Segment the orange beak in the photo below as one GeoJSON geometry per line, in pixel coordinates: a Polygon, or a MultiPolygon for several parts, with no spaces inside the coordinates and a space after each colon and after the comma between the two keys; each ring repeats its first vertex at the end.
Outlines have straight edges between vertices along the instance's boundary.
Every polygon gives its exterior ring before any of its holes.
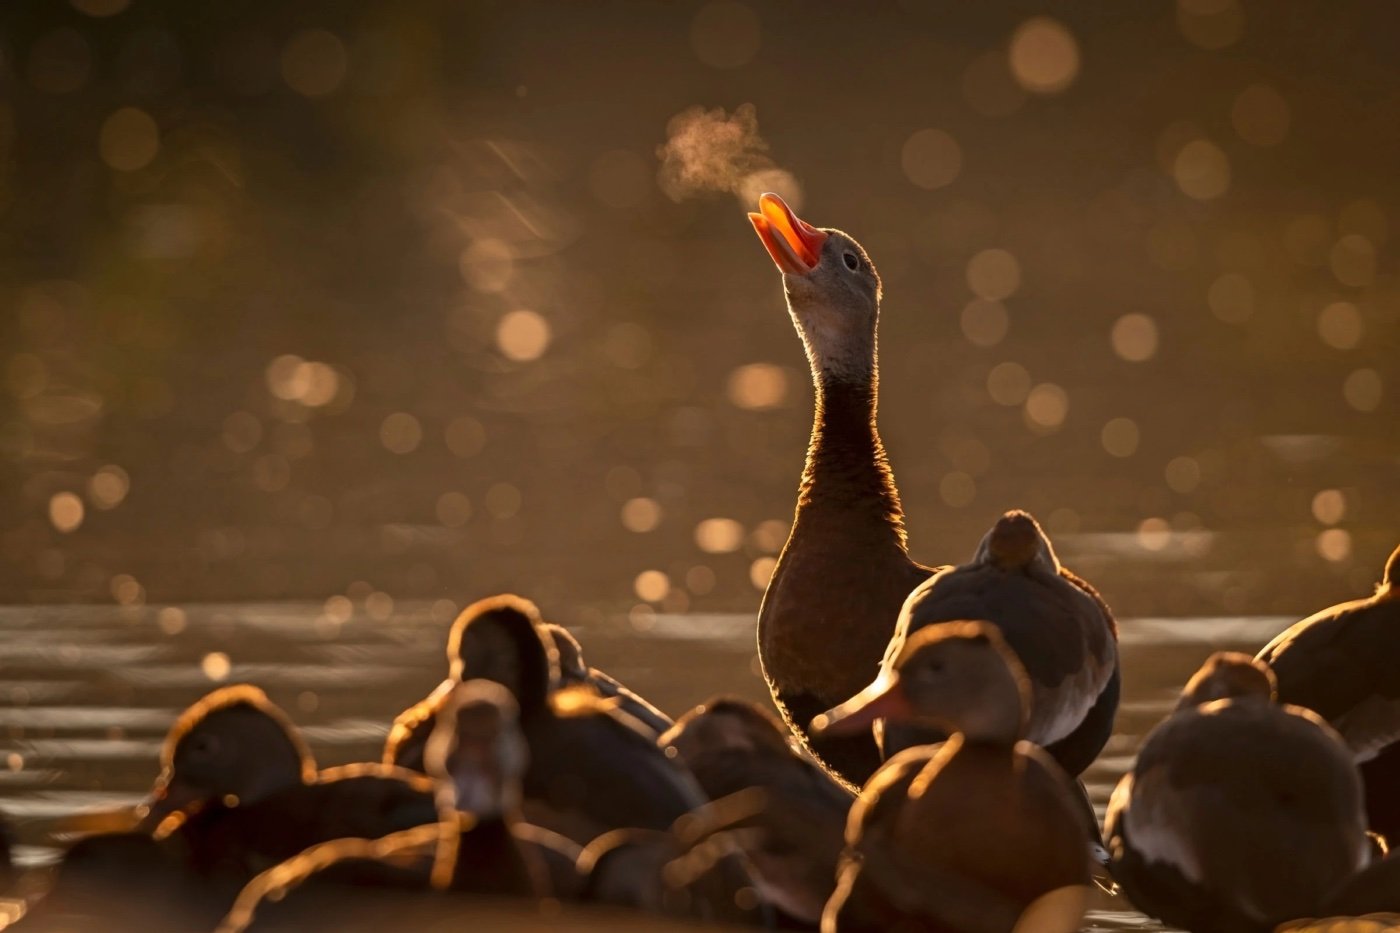
{"type": "Polygon", "coordinates": [[[799,219],[779,196],[773,193],[764,193],[759,200],[759,213],[749,213],[748,216],[758,235],[779,269],[786,274],[806,275],[820,263],[821,247],[829,235],[799,219]]]}
{"type": "Polygon", "coordinates": [[[896,673],[878,679],[850,700],[814,718],[808,730],[814,735],[853,735],[870,730],[876,721],[881,719],[896,721],[909,718],[912,712],[908,697],[896,673]]]}

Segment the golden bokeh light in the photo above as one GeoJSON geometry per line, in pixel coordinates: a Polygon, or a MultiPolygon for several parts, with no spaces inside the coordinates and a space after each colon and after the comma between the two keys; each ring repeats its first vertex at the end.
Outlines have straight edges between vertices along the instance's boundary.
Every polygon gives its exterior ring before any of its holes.
{"type": "Polygon", "coordinates": [[[767,519],[757,524],[750,534],[750,540],[754,548],[761,552],[775,554],[781,550],[789,536],[791,526],[790,522],[778,519],[767,519]]]}
{"type": "Polygon", "coordinates": [[[782,406],[787,401],[789,390],[789,381],[787,373],[782,367],[767,363],[751,363],[736,368],[729,375],[725,391],[730,402],[737,407],[750,410],[766,410],[782,406]]]}
{"type": "Polygon", "coordinates": [[[67,534],[76,531],[84,522],[85,510],[82,499],[73,492],[58,492],[51,496],[48,503],[48,516],[51,524],[58,532],[67,534]]]}
{"type": "Polygon", "coordinates": [[[696,525],[694,532],[694,540],[698,548],[707,553],[717,554],[734,552],[741,547],[744,537],[744,528],[739,522],[728,518],[717,517],[703,520],[696,525]]]}
{"type": "Polygon", "coordinates": [[[967,304],[962,311],[960,318],[961,330],[969,342],[981,347],[991,347],[1001,342],[1007,335],[1009,328],[1009,318],[1006,308],[999,302],[979,298],[967,304]]]}
{"type": "Polygon", "coordinates": [[[504,520],[512,518],[518,514],[523,504],[523,493],[517,486],[511,483],[502,481],[492,484],[488,489],[484,497],[484,503],[488,512],[495,518],[504,520]]]}
{"type": "Polygon", "coordinates": [[[88,481],[88,498],[96,508],[104,510],[114,509],[124,501],[130,491],[130,478],[127,472],[119,466],[110,464],[99,468],[88,481]]]}
{"type": "Polygon", "coordinates": [[[291,467],[289,461],[281,454],[263,454],[252,463],[252,479],[255,486],[265,492],[277,492],[287,488],[291,480],[291,467]]]}
{"type": "Polygon", "coordinates": [[[1070,30],[1061,23],[1049,17],[1037,16],[1023,22],[1012,35],[1008,56],[1011,73],[1019,84],[1028,91],[1040,94],[1053,94],[1067,89],[1074,81],[1079,71],[1080,59],[1078,44],[1070,30]]]}
{"type": "Polygon", "coordinates": [[[104,122],[100,130],[98,147],[102,160],[113,170],[125,172],[136,171],[150,164],[160,150],[160,136],[159,129],[154,119],[144,111],[133,107],[124,107],[111,114],[104,122]]]}
{"type": "Polygon", "coordinates": [[[945,504],[953,508],[963,508],[972,504],[976,497],[976,484],[973,478],[963,471],[953,471],[943,476],[939,484],[939,491],[940,497],[945,504]]]}
{"type": "Polygon", "coordinates": [[[1025,401],[1031,389],[1032,379],[1027,369],[1016,362],[1003,362],[993,367],[989,372],[987,380],[987,392],[996,403],[1007,406],[1019,406],[1025,401]]]}
{"type": "Polygon", "coordinates": [[[486,431],[481,422],[473,417],[464,414],[449,422],[444,431],[444,441],[448,449],[456,456],[463,459],[471,458],[481,452],[486,444],[486,431]]]}
{"type": "Polygon", "coordinates": [[[187,613],[179,607],[167,606],[158,611],[156,617],[156,623],[163,635],[174,636],[184,631],[187,626],[187,613]]]}
{"type": "Polygon", "coordinates": [[[1317,332],[1324,344],[1336,349],[1353,349],[1360,345],[1364,330],[1364,322],[1360,311],[1355,305],[1348,302],[1335,302],[1320,310],[1317,319],[1317,332]]]}
{"type": "Polygon", "coordinates": [[[1275,89],[1265,84],[1254,84],[1243,90],[1235,99],[1231,113],[1232,125],[1241,139],[1254,145],[1264,147],[1277,145],[1286,139],[1291,123],[1290,110],[1286,101],[1275,89]]]}
{"type": "Polygon", "coordinates": [[[1326,525],[1336,525],[1346,516],[1346,496],[1338,489],[1324,489],[1315,494],[1311,503],[1311,511],[1315,519],[1320,523],[1326,525]]]}
{"type": "Polygon", "coordinates": [[[229,657],[225,652],[209,652],[203,657],[200,663],[200,670],[209,681],[220,682],[226,679],[231,672],[232,666],[229,657]]]}
{"type": "Polygon", "coordinates": [[[1194,458],[1187,456],[1178,456],[1169,461],[1164,468],[1164,479],[1170,489],[1178,493],[1185,494],[1193,492],[1200,484],[1202,477],[1200,462],[1194,458]]]}
{"type": "Polygon", "coordinates": [[[474,512],[470,498],[463,493],[456,491],[448,491],[439,496],[435,504],[435,514],[439,522],[446,527],[456,528],[461,527],[468,523],[474,512]]]}
{"type": "Polygon", "coordinates": [[[1059,429],[1066,419],[1069,408],[1069,400],[1067,392],[1061,387],[1052,383],[1041,383],[1032,388],[1026,398],[1024,411],[1026,424],[1041,433],[1048,433],[1059,429]]]}
{"type": "Polygon", "coordinates": [[[959,175],[962,165],[962,152],[957,142],[949,133],[940,129],[926,128],[914,132],[905,142],[901,151],[901,167],[906,177],[917,186],[931,191],[951,184],[959,175]]]}
{"type": "Polygon", "coordinates": [[[622,525],[629,531],[636,533],[648,533],[660,526],[664,513],[662,507],[656,500],[648,497],[635,497],[626,501],[621,508],[620,516],[622,525]]]}
{"type": "Polygon", "coordinates": [[[1352,551],[1352,542],[1350,533],[1344,529],[1336,528],[1329,528],[1320,532],[1315,539],[1315,548],[1319,556],[1330,562],[1339,562],[1347,560],[1350,556],[1352,551]]]}
{"type": "Polygon", "coordinates": [[[690,32],[691,47],[699,60],[709,66],[721,69],[738,68],[752,61],[761,47],[761,23],[756,13],[748,5],[732,0],[715,0],[700,8],[692,21],[690,32]]]}
{"type": "Polygon", "coordinates": [[[1136,530],[1136,539],[1138,544],[1142,549],[1155,552],[1165,549],[1170,542],[1172,535],[1170,523],[1166,519],[1159,517],[1150,517],[1141,521],[1136,530]]]}
{"type": "Polygon", "coordinates": [[[532,310],[518,309],[503,315],[496,328],[496,343],[502,354],[509,359],[521,362],[532,361],[541,357],[547,349],[552,337],[550,325],[543,316],[532,310]]]}
{"type": "Polygon", "coordinates": [[[1255,290],[1249,278],[1243,274],[1231,272],[1223,274],[1215,279],[1209,287],[1207,298],[1208,304],[1213,314],[1223,322],[1236,324],[1246,322],[1253,314],[1255,303],[1255,290]]]}
{"type": "Polygon", "coordinates": [[[1021,285],[1021,275],[1020,266],[1015,256],[1005,249],[991,248],[980,251],[969,260],[966,270],[967,283],[974,294],[986,301],[1001,301],[1014,295],[1021,285]]]}
{"type": "Polygon", "coordinates": [[[1115,354],[1123,360],[1131,362],[1143,362],[1151,359],[1156,355],[1158,347],[1158,332],[1156,323],[1152,317],[1141,313],[1129,313],[1118,318],[1110,331],[1110,340],[1115,354]]]}
{"type": "Polygon", "coordinates": [[[718,581],[714,572],[710,567],[703,565],[694,565],[687,570],[685,576],[685,584],[687,589],[696,596],[702,596],[713,592],[718,581]]]}
{"type": "Polygon", "coordinates": [[[1359,234],[1346,234],[1337,240],[1329,252],[1329,265],[1336,279],[1344,285],[1360,287],[1370,284],[1374,278],[1376,269],[1376,256],[1375,249],[1371,242],[1359,234]]]}
{"type": "Polygon", "coordinates": [[[751,564],[749,570],[749,580],[753,587],[760,592],[765,590],[769,584],[777,565],[777,559],[768,555],[755,559],[751,564]]]}
{"type": "Polygon", "coordinates": [[[350,621],[354,614],[354,608],[352,600],[344,595],[335,595],[326,599],[321,610],[326,618],[337,625],[350,621]]]}
{"type": "Polygon", "coordinates": [[[671,584],[668,575],[659,570],[652,569],[641,572],[634,579],[633,588],[637,597],[648,602],[658,602],[664,599],[671,589],[671,584]]]}
{"type": "Polygon", "coordinates": [[[1373,412],[1379,407],[1384,393],[1384,384],[1380,373],[1370,368],[1360,368],[1349,374],[1343,384],[1343,396],[1350,407],[1360,412],[1373,412]]]}
{"type": "Polygon", "coordinates": [[[315,28],[299,32],[288,41],[281,53],[281,74],[287,85],[299,94],[309,98],[323,97],[336,91],[346,78],[349,65],[349,56],[344,44],[338,36],[324,29],[315,28]]]}
{"type": "Polygon", "coordinates": [[[1206,139],[1195,139],[1182,146],[1173,161],[1172,174],[1177,187],[1186,195],[1197,200],[1210,200],[1221,197],[1228,191],[1231,181],[1231,171],[1228,158],[1218,146],[1206,139]]]}
{"type": "Polygon", "coordinates": [[[114,600],[121,606],[132,607],[144,605],[145,601],[145,589],[131,574],[116,574],[109,583],[109,589],[114,600]]]}
{"type": "Polygon", "coordinates": [[[960,80],[960,86],[964,99],[972,110],[984,116],[1000,117],[1012,114],[1022,106],[1026,98],[1025,90],[1019,85],[1011,73],[1006,55],[998,52],[986,52],[973,59],[963,71],[960,80]]]}
{"type": "Polygon", "coordinates": [[[1115,457],[1124,458],[1132,456],[1138,449],[1140,438],[1140,429],[1134,420],[1124,417],[1117,417],[1108,421],[1101,430],[1101,443],[1106,452],[1115,457]]]}
{"type": "Polygon", "coordinates": [[[461,254],[459,261],[459,270],[467,284],[478,291],[487,294],[496,294],[505,290],[515,276],[515,252],[507,242],[493,237],[482,237],[471,242],[461,254]]]}
{"type": "Polygon", "coordinates": [[[375,621],[386,621],[392,617],[395,604],[394,599],[387,593],[376,590],[365,597],[365,614],[375,621]]]}
{"type": "Polygon", "coordinates": [[[411,453],[419,447],[423,436],[421,424],[415,416],[406,412],[395,412],[386,416],[380,424],[379,433],[380,443],[390,452],[401,455],[411,453]]]}

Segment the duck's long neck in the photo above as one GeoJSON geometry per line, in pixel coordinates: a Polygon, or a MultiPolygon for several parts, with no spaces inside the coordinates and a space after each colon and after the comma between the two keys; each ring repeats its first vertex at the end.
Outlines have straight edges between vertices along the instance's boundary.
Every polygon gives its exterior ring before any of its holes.
{"type": "Polygon", "coordinates": [[[907,544],[899,495],[876,424],[878,388],[878,368],[872,352],[869,368],[862,371],[834,373],[814,363],[813,375],[816,392],[814,422],[797,504],[797,525],[837,525],[848,531],[867,527],[903,551],[907,544]]]}

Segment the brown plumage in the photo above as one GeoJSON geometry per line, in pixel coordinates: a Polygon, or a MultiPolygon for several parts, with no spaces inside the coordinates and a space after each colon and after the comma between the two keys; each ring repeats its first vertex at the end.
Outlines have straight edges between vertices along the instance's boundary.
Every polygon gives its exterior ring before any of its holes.
{"type": "Polygon", "coordinates": [[[703,793],[680,763],[667,759],[656,744],[657,734],[624,711],[621,699],[601,697],[588,683],[561,688],[557,648],[534,604],[513,595],[487,598],[465,609],[454,624],[448,643],[453,675],[423,701],[398,716],[389,735],[382,760],[418,768],[437,711],[459,678],[482,678],[502,684],[517,698],[521,725],[531,754],[523,782],[527,819],[584,844],[606,830],[625,827],[667,829],[677,818],[705,802],[703,793]]]}
{"type": "Polygon", "coordinates": [[[1289,627],[1259,653],[1258,658],[1271,666],[1277,678],[1279,701],[1309,708],[1324,718],[1342,735],[1360,767],[1364,783],[1370,828],[1384,836],[1400,838],[1400,546],[1391,554],[1376,593],[1369,598],[1345,602],[1323,610],[1289,627]]]}
{"type": "MultiPolygon", "coordinates": [[[[1049,539],[1029,513],[1010,510],[987,532],[971,562],[941,571],[915,589],[904,604],[883,664],[887,669],[901,653],[904,640],[927,625],[958,619],[983,619],[997,626],[1026,670],[1031,688],[1030,718],[1026,738],[1047,750],[1070,775],[1078,775],[1091,764],[1110,736],[1118,699],[1119,665],[1116,622],[1096,590],[1061,565],[1049,539]]],[[[917,728],[890,724],[883,730],[886,755],[939,738],[917,728]]]]}
{"type": "Polygon", "coordinates": [[[813,740],[805,730],[812,717],[852,695],[869,681],[892,634],[899,609],[908,593],[933,572],[909,558],[899,493],[876,424],[878,389],[877,330],[881,288],[878,272],[860,245],[842,231],[815,229],[799,220],[776,195],[765,195],[752,222],[783,274],[788,308],[806,350],[815,389],[814,421],[791,532],[762,601],[758,623],[758,652],[773,698],[788,725],[832,772],[851,785],[860,785],[879,765],[879,754],[870,735],[813,740]]]}
{"type": "Polygon", "coordinates": [[[1087,904],[1090,862],[1072,781],[1044,751],[1021,739],[1029,713],[1030,684],[1022,667],[996,627],[984,622],[950,622],[930,626],[912,635],[882,680],[856,698],[820,716],[812,726],[817,731],[866,728],[875,717],[913,721],[954,734],[943,745],[913,747],[893,757],[867,784],[850,814],[847,831],[848,854],[835,895],[827,906],[821,927],[828,933],[895,930],[968,932],[1009,931],[1022,922],[1030,929],[1067,932],[1077,929],[1087,904]]]}
{"type": "Polygon", "coordinates": [[[1168,923],[1203,933],[1265,931],[1286,920],[1316,915],[1330,894],[1370,858],[1358,775],[1338,734],[1311,710],[1273,703],[1269,673],[1245,654],[1215,655],[1189,685],[1187,701],[1146,737],[1132,771],[1121,780],[1110,802],[1105,829],[1115,877],[1137,908],[1168,923]],[[1202,706],[1192,705],[1191,696],[1207,700],[1202,706]]]}
{"type": "Polygon", "coordinates": [[[853,797],[815,764],[798,754],[786,729],[767,712],[744,700],[717,696],[680,717],[673,728],[661,737],[661,746],[674,751],[695,776],[712,801],[747,792],[753,802],[753,813],[736,820],[731,834],[750,859],[763,897],[793,919],[815,924],[834,887],[837,861],[843,846],[844,824],[853,797]]]}

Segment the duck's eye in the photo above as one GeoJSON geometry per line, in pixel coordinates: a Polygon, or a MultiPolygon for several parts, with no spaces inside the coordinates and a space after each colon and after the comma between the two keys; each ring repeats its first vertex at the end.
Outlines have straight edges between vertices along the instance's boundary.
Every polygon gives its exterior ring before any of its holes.
{"type": "Polygon", "coordinates": [[[843,255],[843,261],[847,268],[855,272],[860,266],[859,260],[853,252],[845,252],[843,255]]]}

